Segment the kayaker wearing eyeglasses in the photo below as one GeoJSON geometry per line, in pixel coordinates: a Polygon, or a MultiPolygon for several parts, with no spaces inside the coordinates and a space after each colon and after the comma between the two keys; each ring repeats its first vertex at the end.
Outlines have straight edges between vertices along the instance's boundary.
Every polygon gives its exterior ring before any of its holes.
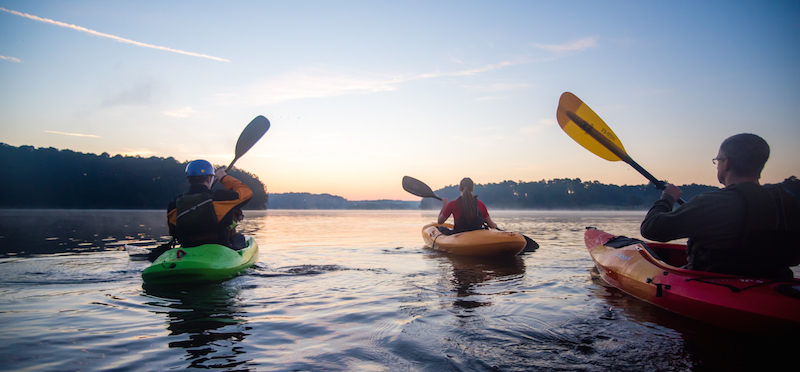
{"type": "Polygon", "coordinates": [[[760,176],[771,151],[767,142],[757,135],[744,133],[729,137],[721,144],[717,157],[712,160],[717,167],[717,178],[726,188],[697,196],[673,211],[673,205],[682,195],[682,191],[674,185],[667,183],[660,199],[654,203],[641,225],[641,233],[643,237],[661,242],[687,237],[688,269],[758,277],[791,278],[793,274],[789,267],[800,264],[800,207],[795,199],[780,186],[762,187],[759,182],[760,176]]]}
{"type": "Polygon", "coordinates": [[[451,202],[446,198],[442,198],[442,208],[438,217],[438,223],[442,224],[452,215],[454,219],[454,230],[451,231],[442,226],[439,230],[446,229],[445,234],[462,232],[483,229],[484,224],[493,229],[497,229],[496,225],[491,219],[485,205],[473,195],[474,185],[473,181],[469,178],[463,178],[459,185],[459,189],[461,196],[451,202]]]}
{"type": "Polygon", "coordinates": [[[247,203],[253,194],[250,188],[237,179],[227,174],[224,167],[214,171],[213,166],[206,160],[196,160],[189,163],[186,168],[186,177],[190,185],[187,193],[178,196],[169,203],[167,215],[170,235],[177,239],[182,247],[192,247],[204,244],[219,244],[234,248],[242,248],[245,243],[244,236],[235,232],[236,223],[241,220],[243,216],[240,208],[247,203]],[[215,177],[226,189],[211,190],[215,177]]]}

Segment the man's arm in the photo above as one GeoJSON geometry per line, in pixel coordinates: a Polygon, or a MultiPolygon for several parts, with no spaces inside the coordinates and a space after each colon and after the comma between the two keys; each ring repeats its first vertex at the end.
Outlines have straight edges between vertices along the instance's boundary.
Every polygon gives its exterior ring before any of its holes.
{"type": "Polygon", "coordinates": [[[237,179],[231,176],[226,174],[224,168],[220,168],[216,173],[220,183],[227,189],[223,198],[218,198],[217,194],[224,194],[220,192],[215,192],[215,196],[213,202],[217,218],[220,222],[230,210],[238,206],[245,204],[253,195],[252,190],[246,185],[237,179]]]}

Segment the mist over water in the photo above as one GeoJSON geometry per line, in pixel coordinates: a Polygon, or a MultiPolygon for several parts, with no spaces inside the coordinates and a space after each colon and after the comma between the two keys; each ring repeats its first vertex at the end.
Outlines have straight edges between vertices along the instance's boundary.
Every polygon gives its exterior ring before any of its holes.
{"type": "Polygon", "coordinates": [[[143,286],[140,274],[149,262],[131,260],[121,245],[155,246],[167,239],[164,211],[0,211],[0,361],[6,370],[121,370],[125,371],[182,370],[189,368],[262,371],[316,370],[425,371],[475,371],[558,370],[572,371],[705,371],[750,368],[765,369],[791,362],[799,338],[763,339],[724,331],[678,316],[625,295],[600,279],[582,240],[587,225],[635,238],[645,211],[623,212],[496,211],[491,216],[505,230],[521,232],[539,242],[539,250],[499,261],[441,254],[424,248],[420,228],[435,219],[435,211],[269,211],[248,211],[239,230],[255,236],[260,246],[259,263],[241,276],[219,284],[172,287],[143,286]]]}

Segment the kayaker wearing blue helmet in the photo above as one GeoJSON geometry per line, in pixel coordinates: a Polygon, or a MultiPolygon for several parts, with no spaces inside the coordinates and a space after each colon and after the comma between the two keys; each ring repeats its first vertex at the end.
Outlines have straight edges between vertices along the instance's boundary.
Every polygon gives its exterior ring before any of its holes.
{"type": "Polygon", "coordinates": [[[690,200],[674,211],[672,206],[682,195],[682,190],[671,184],[667,184],[660,200],[656,201],[641,224],[642,237],[662,242],[687,237],[688,269],[757,277],[790,278],[794,275],[788,267],[800,264],[800,208],[796,200],[780,186],[762,187],[759,182],[760,176],[771,151],[767,142],[757,135],[745,133],[729,137],[721,144],[717,157],[712,160],[717,167],[717,177],[724,189],[702,194],[690,200]]]}
{"type": "Polygon", "coordinates": [[[186,176],[190,185],[187,193],[178,196],[170,202],[167,211],[167,216],[170,235],[177,239],[182,247],[192,247],[210,243],[224,245],[236,249],[244,246],[244,237],[240,234],[235,234],[236,223],[242,218],[241,207],[249,201],[253,194],[250,188],[237,179],[227,174],[224,167],[215,171],[212,165],[206,160],[194,160],[186,166],[186,176]],[[225,189],[211,190],[215,178],[223,185],[225,189]]]}

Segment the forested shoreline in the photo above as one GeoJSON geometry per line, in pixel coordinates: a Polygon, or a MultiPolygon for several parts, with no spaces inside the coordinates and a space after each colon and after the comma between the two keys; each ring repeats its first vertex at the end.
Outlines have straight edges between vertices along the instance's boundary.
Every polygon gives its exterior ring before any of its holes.
{"type": "MultiPolygon", "coordinates": [[[[189,188],[184,174],[186,165],[171,157],[167,158],[152,157],[148,158],[103,154],[98,155],[51,148],[35,148],[31,146],[14,147],[0,142],[0,166],[5,176],[5,182],[0,183],[0,208],[41,209],[166,209],[168,202],[189,188]]],[[[235,167],[230,174],[240,180],[253,190],[254,195],[244,209],[264,209],[267,201],[267,195],[265,187],[258,177],[235,167]]]]}
{"type": "MultiPolygon", "coordinates": [[[[631,210],[648,209],[662,194],[653,184],[627,185],[622,186],[578,179],[554,179],[531,182],[521,182],[507,181],[482,185],[475,185],[474,194],[488,206],[494,209],[573,210],[631,210]]],[[[720,189],[712,186],[692,184],[690,185],[681,185],[686,200],[707,191],[720,189]]],[[[436,191],[437,195],[452,200],[460,195],[457,184],[436,191]]],[[[423,208],[441,208],[441,201],[428,199],[423,201],[423,208]]]]}
{"type": "MultiPolygon", "coordinates": [[[[173,158],[114,156],[105,153],[98,155],[52,148],[16,147],[0,143],[0,164],[6,175],[6,182],[0,183],[0,208],[39,209],[164,209],[170,200],[187,189],[184,171],[186,164],[173,158]]],[[[621,186],[577,179],[556,179],[529,182],[513,181],[475,185],[475,193],[490,209],[529,210],[637,210],[649,208],[662,192],[650,184],[621,186]]],[[[430,198],[419,201],[382,200],[351,201],[342,197],[328,194],[286,193],[267,195],[266,187],[256,176],[235,167],[231,174],[249,186],[255,194],[245,209],[439,209],[441,205],[440,201],[430,198]]],[[[686,201],[702,193],[719,189],[713,186],[692,184],[680,185],[686,201]]],[[[456,184],[435,191],[438,196],[454,199],[460,195],[456,184]]],[[[800,182],[792,175],[782,184],[795,190],[800,182]]]]}

